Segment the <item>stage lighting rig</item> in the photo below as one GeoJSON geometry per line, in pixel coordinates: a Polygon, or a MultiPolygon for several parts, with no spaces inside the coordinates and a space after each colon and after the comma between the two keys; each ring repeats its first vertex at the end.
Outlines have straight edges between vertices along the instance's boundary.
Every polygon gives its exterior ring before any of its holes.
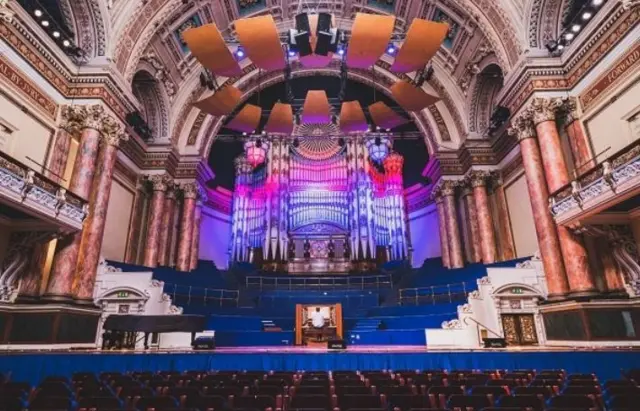
{"type": "Polygon", "coordinates": [[[341,30],[332,27],[332,16],[328,13],[319,13],[317,16],[318,19],[316,33],[317,40],[314,51],[310,42],[312,33],[308,13],[302,13],[295,16],[295,29],[290,29],[288,35],[288,40],[289,50],[300,55],[302,57],[314,54],[325,56],[330,52],[338,52],[338,44],[343,36],[341,30]]]}

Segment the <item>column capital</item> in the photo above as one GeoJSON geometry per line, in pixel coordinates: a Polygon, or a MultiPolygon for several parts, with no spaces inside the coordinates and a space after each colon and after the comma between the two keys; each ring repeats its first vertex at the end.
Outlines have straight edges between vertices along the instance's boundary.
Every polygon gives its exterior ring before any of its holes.
{"type": "Polygon", "coordinates": [[[476,170],[469,173],[465,179],[472,188],[478,187],[482,187],[486,186],[488,181],[491,176],[491,173],[484,171],[478,171],[476,170]]]}
{"type": "Polygon", "coordinates": [[[182,188],[183,194],[185,199],[197,199],[199,196],[201,189],[199,185],[195,182],[190,182],[182,184],[182,188]]]}
{"type": "Polygon", "coordinates": [[[460,185],[461,191],[461,196],[464,197],[468,196],[473,194],[472,185],[471,187],[470,181],[469,181],[465,178],[460,185]]]}
{"type": "Polygon", "coordinates": [[[118,147],[122,141],[127,141],[129,137],[122,129],[122,125],[116,120],[112,116],[104,115],[101,120],[100,127],[98,129],[102,134],[103,139],[103,143],[107,145],[112,146],[118,147]]]}
{"type": "Polygon", "coordinates": [[[578,111],[578,103],[576,97],[565,97],[563,101],[562,111],[565,116],[565,126],[569,125],[580,118],[580,115],[578,111]]]}
{"type": "Polygon", "coordinates": [[[176,199],[176,185],[172,182],[168,187],[165,196],[165,198],[170,199],[176,199]]]}
{"type": "Polygon", "coordinates": [[[557,112],[561,109],[564,103],[563,98],[551,98],[537,97],[532,100],[528,110],[532,111],[532,117],[534,125],[547,121],[555,121],[557,112]]]}
{"type": "Polygon", "coordinates": [[[153,175],[149,176],[149,182],[151,183],[153,191],[159,191],[166,192],[173,184],[173,179],[169,175],[165,174],[161,174],[157,175],[153,175]]]}
{"type": "Polygon", "coordinates": [[[508,129],[508,134],[516,137],[520,141],[530,138],[534,138],[537,136],[531,113],[529,111],[525,111],[513,119],[511,123],[511,127],[508,129]]]}

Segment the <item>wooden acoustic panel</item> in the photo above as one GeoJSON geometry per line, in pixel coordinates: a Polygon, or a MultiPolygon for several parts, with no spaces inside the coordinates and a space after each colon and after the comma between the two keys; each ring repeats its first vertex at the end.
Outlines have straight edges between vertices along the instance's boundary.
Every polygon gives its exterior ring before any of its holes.
{"type": "Polygon", "coordinates": [[[399,81],[391,86],[392,95],[401,107],[408,111],[413,112],[421,111],[429,105],[433,104],[439,100],[439,98],[426,93],[423,89],[415,86],[406,81],[399,81]]]}
{"type": "MultiPolygon", "coordinates": [[[[333,53],[329,52],[326,56],[318,55],[314,53],[306,56],[300,56],[299,59],[302,65],[308,68],[316,68],[325,67],[332,61],[333,53]]],[[[314,52],[317,42],[317,34],[318,14],[309,14],[308,16],[311,33],[310,34],[310,41],[311,47],[314,52]]],[[[334,17],[332,14],[332,22],[334,21],[334,17]]]]}
{"type": "Polygon", "coordinates": [[[325,90],[308,90],[303,107],[302,121],[303,123],[318,124],[325,124],[330,122],[331,120],[330,116],[331,114],[329,102],[325,90]]]}
{"type": "Polygon", "coordinates": [[[293,110],[291,105],[278,102],[273,106],[265,127],[265,131],[268,133],[274,133],[291,134],[293,130],[293,110]]]}
{"type": "Polygon", "coordinates": [[[369,106],[368,109],[372,119],[375,125],[383,129],[392,129],[396,127],[409,122],[409,120],[393,111],[386,103],[379,101],[369,106]]]}
{"type": "Polygon", "coordinates": [[[389,44],[394,27],[395,21],[395,16],[391,16],[371,14],[357,13],[352,29],[351,36],[347,52],[347,65],[351,68],[367,69],[375,63],[385,51],[389,44]]]}
{"type": "Polygon", "coordinates": [[[271,15],[254,17],[236,20],[234,24],[238,38],[244,49],[247,55],[257,67],[267,71],[276,70],[280,70],[285,68],[285,58],[283,50],[275,23],[271,15]]]}
{"type": "Polygon", "coordinates": [[[242,92],[234,86],[228,85],[206,98],[195,103],[193,105],[206,113],[216,116],[229,115],[240,102],[242,96],[242,92]]]}
{"type": "Polygon", "coordinates": [[[343,102],[341,107],[340,116],[340,130],[347,133],[352,132],[364,131],[368,129],[368,126],[366,118],[359,101],[355,101],[343,102]]]}
{"type": "Polygon", "coordinates": [[[231,52],[228,48],[220,32],[217,28],[215,24],[208,24],[199,27],[188,29],[183,33],[183,37],[192,54],[204,67],[210,69],[215,75],[230,77],[242,75],[242,71],[238,63],[231,52]]]}
{"type": "Polygon", "coordinates": [[[250,104],[246,104],[240,111],[226,126],[228,128],[237,131],[249,133],[254,133],[259,124],[261,117],[262,109],[258,106],[250,104]]]}
{"type": "Polygon", "coordinates": [[[407,33],[406,38],[395,58],[391,71],[401,73],[407,73],[421,69],[425,66],[432,57],[436,54],[449,30],[449,25],[445,23],[434,22],[416,18],[413,21],[407,33]]]}

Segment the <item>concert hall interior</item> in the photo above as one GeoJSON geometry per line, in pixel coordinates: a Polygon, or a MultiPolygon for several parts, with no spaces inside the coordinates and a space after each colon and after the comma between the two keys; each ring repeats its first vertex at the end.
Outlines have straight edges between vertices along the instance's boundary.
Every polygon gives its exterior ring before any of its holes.
{"type": "Polygon", "coordinates": [[[0,0],[0,410],[183,410],[255,409],[486,410],[638,410],[640,395],[640,0],[0,0]],[[95,397],[116,398],[96,406],[95,397]]]}

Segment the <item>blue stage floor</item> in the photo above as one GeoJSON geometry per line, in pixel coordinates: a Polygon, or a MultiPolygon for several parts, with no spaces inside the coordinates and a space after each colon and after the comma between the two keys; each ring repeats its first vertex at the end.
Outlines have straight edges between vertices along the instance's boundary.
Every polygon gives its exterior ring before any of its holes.
{"type": "Polygon", "coordinates": [[[92,372],[150,370],[295,370],[351,370],[388,369],[393,370],[412,369],[564,369],[571,373],[595,372],[600,380],[620,378],[620,371],[640,367],[640,350],[628,351],[541,351],[537,350],[517,351],[428,351],[424,348],[420,350],[414,348],[410,351],[394,350],[353,350],[342,352],[328,352],[321,350],[306,351],[302,349],[250,351],[246,350],[227,350],[208,352],[165,352],[131,353],[72,352],[56,353],[0,353],[0,372],[10,373],[13,381],[28,381],[36,385],[46,375],[70,375],[75,372],[86,371],[92,372]]]}

